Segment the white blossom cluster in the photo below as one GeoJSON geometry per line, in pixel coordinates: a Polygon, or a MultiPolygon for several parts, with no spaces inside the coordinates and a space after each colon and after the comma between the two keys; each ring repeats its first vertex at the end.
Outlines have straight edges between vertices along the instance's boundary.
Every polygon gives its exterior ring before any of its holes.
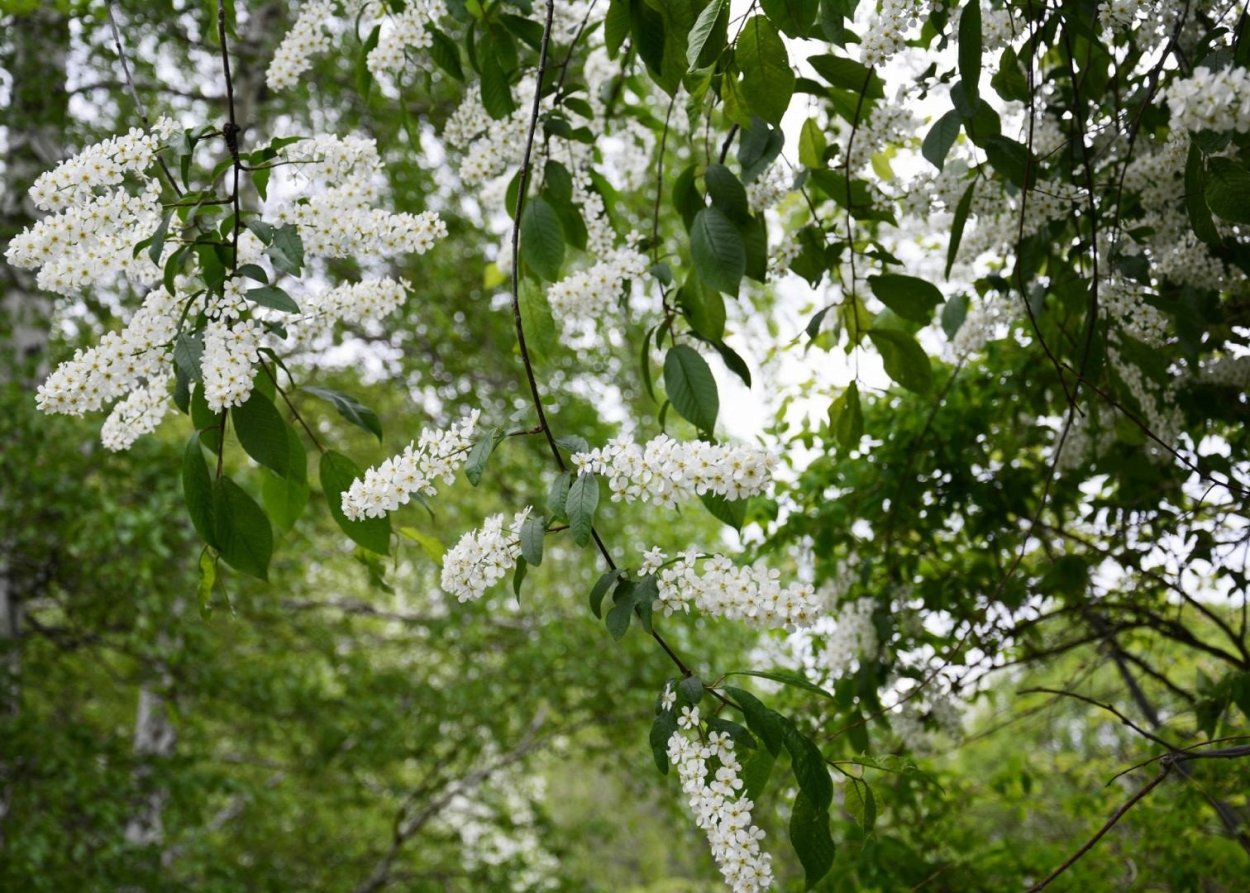
{"type": "Polygon", "coordinates": [[[1189,131],[1250,132],[1250,70],[1235,66],[1216,71],[1200,65],[1189,78],[1177,78],[1167,86],[1163,94],[1169,106],[1173,127],[1189,131]]]}
{"type": "Polygon", "coordinates": [[[427,23],[435,22],[446,14],[446,7],[443,0],[409,0],[402,12],[388,17],[384,22],[376,46],[369,52],[366,62],[369,71],[376,77],[402,69],[405,64],[405,53],[408,48],[427,50],[432,44],[432,35],[425,27],[427,23]]]}
{"type": "MultiPolygon", "coordinates": [[[[875,600],[871,598],[861,598],[837,606],[837,613],[831,624],[821,622],[820,627],[832,626],[824,632],[824,648],[822,656],[828,672],[835,678],[851,668],[856,661],[873,660],[877,655],[881,646],[873,620],[875,600]]],[[[826,595],[823,586],[821,594],[826,595]]]]}
{"type": "Polygon", "coordinates": [[[80,200],[37,222],[13,238],[5,252],[6,259],[16,268],[37,269],[36,282],[41,289],[68,297],[111,275],[124,274],[139,282],[149,283],[159,279],[160,269],[144,251],[137,258],[133,256],[133,246],[153,233],[161,220],[160,185],[154,180],[148,180],[139,194],[132,194],[121,186],[99,195],[89,190],[75,194],[80,200]]]}
{"type": "Polygon", "coordinates": [[[758,214],[779,204],[793,188],[794,174],[785,163],[778,163],[771,166],[753,182],[746,186],[749,206],[752,212],[758,214]]]}
{"type": "Polygon", "coordinates": [[[356,323],[383,318],[398,309],[404,302],[411,287],[407,280],[382,277],[365,279],[355,283],[345,283],[318,295],[305,298],[301,303],[301,308],[310,320],[337,321],[356,323]]]}
{"type": "MultiPolygon", "coordinates": [[[[543,845],[533,804],[542,801],[546,793],[544,777],[504,765],[492,772],[487,782],[476,790],[467,786],[458,788],[440,814],[439,822],[450,834],[459,838],[464,866],[470,870],[507,866],[508,889],[520,893],[533,893],[555,887],[561,863],[543,845]]],[[[478,760],[488,766],[495,762],[503,763],[497,747],[487,746],[478,760]]],[[[483,728],[480,733],[489,744],[490,731],[483,728]]]]}
{"type": "Polygon", "coordinates": [[[868,117],[860,122],[850,142],[850,149],[847,163],[853,173],[869,165],[873,155],[890,145],[914,137],[920,125],[920,121],[907,106],[900,94],[893,103],[883,103],[875,106],[868,117]]]}
{"type": "Polygon", "coordinates": [[[499,514],[489,517],[480,529],[466,533],[445,555],[441,577],[442,588],[462,603],[479,598],[493,585],[505,577],[521,555],[520,540],[521,529],[532,508],[528,507],[515,514],[505,528],[505,515],[499,514]]]}
{"type": "Polygon", "coordinates": [[[762,494],[770,483],[776,458],[770,451],[744,444],[720,445],[699,441],[680,442],[662,433],[641,447],[626,436],[613,437],[604,447],[572,455],[572,462],[579,471],[600,474],[607,478],[614,500],[638,501],[673,507],[683,498],[710,493],[734,500],[762,494]]]}
{"type": "Polygon", "coordinates": [[[76,351],[72,359],[62,363],[37,390],[37,405],[41,411],[51,414],[83,415],[86,411],[95,411],[147,381],[155,381],[161,378],[167,365],[167,349],[175,335],[182,301],[160,288],[151,292],[123,330],[104,334],[96,346],[76,351]]]}
{"type": "MultiPolygon", "coordinates": [[[[1148,384],[1141,368],[1123,356],[1115,339],[1108,339],[1107,356],[1110,363],[1139,408],[1142,420],[1147,428],[1164,444],[1175,444],[1184,426],[1184,415],[1176,393],[1176,386],[1173,381],[1163,386],[1148,384]]],[[[1151,438],[1145,447],[1148,456],[1158,462],[1169,462],[1172,455],[1151,438]]]]}
{"type": "Polygon", "coordinates": [[[409,443],[401,453],[366,471],[363,477],[355,480],[343,495],[341,505],[344,515],[351,520],[381,517],[407,504],[414,493],[430,497],[436,494],[434,482],[441,479],[445,484],[452,484],[456,471],[466,458],[481,412],[475,408],[469,415],[445,430],[427,428],[422,430],[417,440],[409,443]]]}
{"type": "Polygon", "coordinates": [[[861,45],[861,60],[866,66],[874,67],[883,64],[905,47],[909,34],[917,25],[922,14],[928,14],[928,4],[915,0],[882,0],[879,10],[864,30],[861,45]]]}
{"type": "Polygon", "coordinates": [[[109,450],[118,451],[127,449],[142,435],[154,431],[166,414],[169,407],[169,387],[172,377],[165,375],[152,378],[144,385],[137,388],[115,405],[101,429],[101,442],[109,450]]]}
{"type": "Polygon", "coordinates": [[[897,706],[886,715],[892,730],[908,751],[915,753],[922,753],[927,750],[929,743],[929,738],[924,726],[922,718],[917,710],[909,701],[897,706]]]}
{"type": "Polygon", "coordinates": [[[271,90],[281,91],[296,85],[300,77],[310,68],[315,57],[328,51],[330,47],[329,35],[324,31],[324,25],[332,19],[340,4],[334,0],[308,0],[302,6],[298,17],[279,45],[266,71],[266,83],[271,90]]]}
{"type": "Polygon", "coordinates": [[[1099,303],[1106,317],[1115,322],[1121,331],[1150,346],[1158,347],[1164,344],[1167,328],[1167,317],[1160,311],[1145,300],[1145,291],[1140,285],[1117,275],[1112,275],[1102,282],[1099,289],[1099,303]]]}
{"type": "MultiPolygon", "coordinates": [[[[725,555],[712,555],[703,560],[702,572],[698,569],[699,554],[689,549],[680,555],[676,562],[660,571],[657,581],[660,607],[666,616],[695,608],[709,615],[736,620],[759,629],[795,629],[811,625],[819,614],[820,604],[814,588],[808,583],[798,582],[782,587],[777,570],[736,565],[725,555]]],[[[667,557],[653,550],[648,553],[648,567],[658,567],[667,557]]]]}
{"type": "MultiPolygon", "coordinates": [[[[696,825],[705,832],[714,858],[725,880],[735,893],[761,893],[771,887],[773,879],[770,854],[762,852],[760,842],[766,834],[752,822],[753,801],[743,795],[742,767],[736,755],[733,742],[728,734],[712,731],[705,742],[680,730],[673,733],[667,744],[667,757],[677,770],[683,791],[695,816],[696,825]]],[[[686,708],[684,718],[686,728],[697,732],[698,708],[686,708]]]]}
{"type": "Polygon", "coordinates": [[[29,197],[38,209],[54,212],[88,204],[97,195],[96,190],[122,184],[127,174],[143,174],[153,163],[163,140],[169,139],[177,130],[177,125],[170,118],[162,117],[152,127],[151,132],[133,127],[127,134],[114,136],[87,147],[76,155],[59,163],[55,168],[40,175],[29,190],[29,197]]]}
{"type": "Polygon", "coordinates": [[[254,383],[255,367],[263,341],[264,332],[259,322],[252,320],[237,321],[232,325],[216,320],[210,320],[204,330],[204,350],[202,356],[203,392],[207,405],[215,412],[244,403],[250,395],[254,383]]]}
{"type": "Polygon", "coordinates": [[[515,97],[517,108],[507,117],[501,120],[493,120],[487,113],[481,101],[480,89],[471,89],[446,123],[443,134],[444,140],[453,147],[465,151],[458,170],[461,180],[468,185],[480,185],[518,165],[524,152],[533,95],[531,83],[527,92],[524,80],[515,97]]]}
{"type": "Polygon", "coordinates": [[[1111,31],[1121,30],[1130,28],[1140,19],[1144,19],[1155,12],[1158,0],[1107,0],[1099,6],[1099,19],[1104,29],[1111,31]]]}
{"type": "Polygon", "coordinates": [[[310,180],[302,191],[308,197],[278,210],[271,217],[278,224],[294,223],[298,227],[306,256],[335,257],[390,257],[406,253],[423,254],[448,233],[444,223],[435,212],[395,213],[368,207],[380,197],[384,181],[383,166],[374,140],[355,136],[342,137],[323,135],[296,143],[286,150],[286,156],[300,176],[310,180]]]}
{"type": "Polygon", "coordinates": [[[548,290],[548,298],[554,317],[566,325],[598,319],[618,300],[624,287],[632,280],[643,276],[649,268],[649,262],[645,256],[630,246],[611,250],[590,268],[576,272],[553,284],[548,290]]]}
{"type": "Polygon", "coordinates": [[[1218,359],[1202,368],[1200,379],[1211,384],[1228,386],[1236,388],[1244,392],[1250,390],[1250,354],[1239,356],[1226,356],[1218,359]]]}

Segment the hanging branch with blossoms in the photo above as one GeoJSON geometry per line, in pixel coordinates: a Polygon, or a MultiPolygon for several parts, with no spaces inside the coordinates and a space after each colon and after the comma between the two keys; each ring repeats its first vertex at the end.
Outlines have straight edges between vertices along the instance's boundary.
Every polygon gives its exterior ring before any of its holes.
{"type": "MultiPolygon", "coordinates": [[[[377,144],[358,135],[277,136],[258,149],[242,145],[232,94],[226,4],[217,19],[226,102],[224,125],[185,129],[167,118],[88,148],[42,176],[30,196],[47,216],[9,243],[7,261],[37,271],[38,286],[67,299],[124,283],[144,296],[124,327],[63,363],[37,391],[43,411],[80,415],[112,406],[101,432],[106,447],[123,450],[177,409],[192,427],[181,473],[188,512],[205,545],[201,567],[210,590],[219,561],[264,580],[278,531],[291,528],[309,503],[307,447],[317,450],[320,484],[342,533],[378,556],[392,551],[390,514],[433,498],[462,471],[476,485],[509,435],[542,437],[557,475],[543,505],[507,506],[461,536],[441,560],[441,587],[462,602],[477,600],[510,575],[517,590],[553,535],[594,551],[605,569],[590,593],[590,608],[616,640],[637,624],[677,668],[660,695],[649,741],[659,770],[676,774],[725,880],[737,892],[769,889],[774,866],[753,811],[766,784],[792,794],[788,833],[809,888],[834,866],[832,765],[863,803],[867,784],[817,745],[843,739],[871,769],[869,730],[913,752],[928,728],[958,729],[950,671],[981,630],[974,621],[939,654],[906,602],[921,571],[890,562],[903,480],[865,548],[885,547],[858,577],[815,555],[797,577],[692,543],[674,559],[657,549],[625,559],[594,526],[601,493],[669,512],[699,503],[732,530],[776,507],[777,451],[725,439],[718,374],[755,386],[741,335],[771,288],[805,282],[813,299],[798,345],[820,356],[840,348],[853,359],[855,379],[826,393],[829,413],[799,437],[833,455],[864,451],[875,399],[858,364],[879,364],[890,399],[936,399],[935,413],[963,367],[1012,330],[1045,360],[1046,423],[1037,428],[1045,485],[1023,522],[1032,534],[1056,485],[1129,436],[1153,461],[1244,501],[1237,470],[1200,456],[1177,395],[1192,378],[1245,390],[1244,330],[1206,319],[1213,337],[1198,337],[1196,317],[1246,289],[1250,216],[1250,38],[1244,13],[1219,0],[1176,8],[1121,3],[933,2],[646,0],[576,3],[458,0],[308,0],[267,66],[270,89],[297,87],[320,55],[355,52],[366,85],[400,97],[406,74],[433,68],[465,86],[439,137],[465,191],[508,225],[492,269],[505,281],[533,427],[514,432],[477,410],[443,430],[427,429],[391,458],[367,470],[323,444],[295,409],[298,391],[333,403],[345,420],[383,439],[377,416],[350,395],[303,385],[286,361],[345,324],[385,318],[410,299],[410,283],[382,273],[388,260],[437,250],[448,229],[436,212],[391,213],[377,144]],[[590,348],[620,339],[635,316],[644,321],[636,378],[678,435],[621,433],[600,447],[552,426],[536,344],[558,338],[590,348]],[[767,707],[747,690],[698,677],[659,628],[690,613],[784,634],[811,678],[769,669],[748,671],[818,697],[847,722],[833,735],[767,707]],[[226,474],[227,431],[267,476],[261,500],[226,474]],[[329,286],[325,260],[370,260],[371,275],[329,286]],[[770,780],[775,760],[786,756],[794,783],[770,780]],[[1109,435],[1089,429],[1103,416],[1116,420],[1109,435]]],[[[807,535],[801,516],[772,530],[775,550],[807,535]]],[[[998,579],[988,602],[1006,602],[1020,557],[998,579]]]]}

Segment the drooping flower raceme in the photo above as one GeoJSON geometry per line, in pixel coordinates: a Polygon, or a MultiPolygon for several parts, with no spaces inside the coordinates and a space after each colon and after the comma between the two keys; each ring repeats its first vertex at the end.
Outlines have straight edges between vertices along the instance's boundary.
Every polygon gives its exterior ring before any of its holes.
{"type": "Polygon", "coordinates": [[[766,834],[752,822],[753,801],[742,795],[742,768],[729,735],[712,731],[704,742],[689,733],[678,730],[668,740],[667,755],[671,764],[676,767],[683,791],[695,816],[696,825],[705,832],[714,858],[725,880],[736,893],[760,893],[772,885],[771,856],[762,851],[760,842],[766,834]]]}
{"type": "Polygon", "coordinates": [[[423,429],[418,439],[409,443],[403,452],[366,471],[363,477],[353,482],[342,498],[342,511],[351,521],[383,516],[409,502],[414,493],[432,497],[436,492],[434,483],[441,479],[446,485],[453,482],[455,473],[465,459],[481,412],[475,409],[469,415],[446,430],[423,429]]]}
{"type": "Polygon", "coordinates": [[[597,319],[615,303],[627,282],[645,275],[650,265],[646,257],[631,246],[611,250],[604,258],[587,269],[576,272],[553,284],[548,291],[548,298],[554,317],[567,326],[572,323],[597,319]]]}
{"type": "Polygon", "coordinates": [[[607,478],[614,500],[642,501],[672,507],[684,498],[710,493],[732,500],[742,499],[763,493],[770,482],[776,456],[766,450],[744,444],[720,445],[698,441],[682,442],[661,434],[641,447],[625,436],[614,438],[605,447],[573,455],[572,462],[580,471],[601,474],[607,478]]]}
{"type": "MultiPolygon", "coordinates": [[[[674,564],[661,570],[657,579],[660,607],[666,615],[695,608],[710,615],[737,620],[760,629],[784,628],[795,629],[810,625],[818,616],[819,604],[814,588],[808,583],[793,583],[782,587],[777,570],[736,565],[727,557],[715,554],[703,560],[702,573],[697,565],[701,559],[691,550],[682,554],[674,564]]],[[[647,558],[653,562],[660,557],[651,552],[647,558]]]]}
{"type": "Polygon", "coordinates": [[[505,527],[505,515],[499,514],[489,517],[481,528],[465,534],[445,555],[440,584],[446,592],[455,596],[462,603],[479,598],[492,586],[505,577],[514,566],[521,553],[520,542],[521,528],[531,509],[527,507],[515,515],[505,527]]]}

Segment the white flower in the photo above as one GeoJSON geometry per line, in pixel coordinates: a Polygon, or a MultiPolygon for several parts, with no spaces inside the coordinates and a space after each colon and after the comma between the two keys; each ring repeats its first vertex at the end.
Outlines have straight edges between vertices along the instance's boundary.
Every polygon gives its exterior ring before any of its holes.
{"type": "Polygon", "coordinates": [[[498,514],[488,518],[480,529],[465,534],[445,555],[441,578],[442,588],[461,602],[477,599],[511,570],[520,556],[520,530],[531,509],[527,507],[516,514],[505,530],[504,515],[498,514]]]}
{"type": "Polygon", "coordinates": [[[204,331],[204,351],[202,356],[203,390],[207,405],[215,412],[245,403],[251,392],[264,331],[256,320],[239,321],[232,325],[215,320],[209,322],[204,331]]]}
{"type": "Polygon", "coordinates": [[[1236,66],[1213,72],[1204,65],[1194,69],[1192,77],[1175,79],[1163,92],[1171,113],[1173,126],[1190,131],[1209,130],[1219,132],[1236,131],[1240,133],[1250,132],[1250,70],[1236,66]]]}
{"type": "Polygon", "coordinates": [[[603,448],[576,454],[571,458],[579,469],[603,475],[608,481],[614,500],[628,499],[675,507],[681,499],[709,493],[735,500],[761,494],[767,489],[776,460],[772,453],[763,449],[742,444],[718,445],[701,441],[679,442],[666,435],[660,435],[641,447],[625,436],[615,438],[603,448]]]}
{"type": "Polygon", "coordinates": [[[660,699],[660,705],[662,710],[667,711],[671,711],[675,705],[676,701],[676,694],[670,682],[665,687],[660,699]]]}
{"type": "Polygon", "coordinates": [[[413,493],[431,496],[436,494],[434,482],[440,479],[447,484],[452,484],[457,469],[465,461],[480,414],[475,408],[467,418],[454,424],[445,431],[427,428],[422,430],[417,441],[410,442],[402,453],[386,460],[378,466],[368,469],[362,478],[356,480],[342,496],[342,511],[351,520],[383,516],[408,503],[413,493]]]}
{"type": "MultiPolygon", "coordinates": [[[[704,830],[713,856],[725,880],[736,893],[761,893],[772,885],[771,857],[761,850],[760,842],[766,834],[752,822],[753,801],[739,795],[742,789],[741,765],[737,759],[732,739],[727,735],[711,732],[707,746],[678,730],[668,739],[667,752],[670,762],[677,770],[682,788],[694,813],[696,826],[704,830]],[[720,765],[708,765],[713,760],[720,765]]],[[[696,726],[681,726],[693,732],[696,726]]]]}
{"type": "Polygon", "coordinates": [[[678,720],[679,727],[683,729],[697,729],[700,721],[699,711],[697,706],[683,706],[681,710],[681,714],[678,720]]]}
{"type": "Polygon", "coordinates": [[[811,625],[819,614],[819,604],[813,587],[806,583],[793,583],[782,588],[777,570],[736,565],[725,556],[715,555],[706,558],[701,574],[697,568],[698,554],[688,550],[672,565],[663,569],[658,577],[659,603],[666,616],[693,607],[709,615],[738,620],[758,629],[779,628],[794,629],[811,625]]]}
{"type": "Polygon", "coordinates": [[[641,277],[649,269],[649,262],[644,255],[631,247],[610,250],[603,258],[588,269],[576,272],[554,284],[548,289],[548,298],[554,317],[566,325],[576,322],[596,320],[617,302],[625,285],[631,280],[641,277]]]}

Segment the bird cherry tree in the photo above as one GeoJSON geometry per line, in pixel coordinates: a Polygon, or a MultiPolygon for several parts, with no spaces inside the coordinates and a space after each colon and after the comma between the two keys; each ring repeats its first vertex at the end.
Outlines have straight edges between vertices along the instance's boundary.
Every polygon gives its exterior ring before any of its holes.
{"type": "MultiPolygon", "coordinates": [[[[1124,636],[1131,629],[1167,638],[1219,667],[1189,699],[1188,726],[1149,718],[1142,743],[1164,748],[1160,774],[1130,804],[1196,759],[1245,757],[1245,745],[1216,746],[1250,704],[1245,615],[1245,475],[1250,195],[1250,26],[1235,2],[1199,2],[730,0],[305,0],[266,68],[268,90],[302,91],[318,58],[350,57],[361,93],[405,116],[410,98],[435,83],[456,93],[455,110],[411,124],[404,149],[440,168],[445,185],[419,214],[389,211],[384,146],[355,133],[289,133],[282,120],[240,120],[232,84],[232,42],[254,23],[244,3],[213,8],[225,103],[211,123],[161,116],[80,152],[40,177],[29,197],[47,216],[11,240],[5,257],[67,303],[101,291],[134,301],[125,326],[63,362],[37,390],[41,410],[78,415],[107,409],[102,444],[124,450],[172,414],[189,435],[180,474],[188,515],[201,539],[201,598],[209,598],[223,566],[265,580],[273,551],[319,490],[342,533],[373,557],[399,548],[391,518],[415,502],[433,509],[458,473],[477,485],[512,438],[541,438],[550,454],[552,480],[463,533],[441,559],[441,588],[463,604],[510,578],[517,595],[553,538],[593,552],[603,567],[588,604],[616,641],[637,626],[671,661],[674,676],[658,688],[650,742],[656,767],[675,774],[726,882],[737,891],[770,889],[775,867],[755,806],[768,787],[784,792],[790,842],[811,888],[836,865],[831,809],[849,809],[869,834],[878,809],[866,772],[913,776],[926,734],[961,724],[954,696],[969,697],[990,672],[1097,641],[1123,667],[1129,699],[1148,713],[1128,666],[1172,685],[1124,636]],[[468,311],[509,314],[516,343],[481,364],[520,366],[526,409],[506,418],[478,411],[402,437],[391,458],[364,470],[299,410],[306,394],[382,440],[379,418],[353,395],[308,385],[308,374],[346,326],[377,325],[423,291],[392,268],[445,247],[448,216],[465,213],[500,242],[479,264],[500,300],[468,311]],[[657,407],[603,444],[557,426],[551,408],[572,383],[545,379],[542,356],[556,350],[628,355],[628,381],[657,407]],[[595,526],[602,497],[647,505],[677,528],[700,504],[730,530],[753,529],[750,547],[691,541],[677,555],[608,543],[595,526]],[[760,630],[759,666],[698,675],[666,631],[695,619],[760,630]],[[836,384],[819,376],[775,400],[778,422],[758,444],[729,434],[721,397],[733,379],[773,399],[781,367],[831,367],[847,370],[836,384]],[[786,301],[807,308],[804,325],[789,333],[769,316],[786,301]],[[744,674],[782,685],[771,704],[733,682],[744,674]],[[1240,620],[1194,592],[1240,599],[1240,620]]],[[[1212,795],[1225,834],[1245,841],[1239,815],[1212,795]]],[[[1036,884],[1040,890],[1088,849],[1088,845],[1036,884]]]]}

